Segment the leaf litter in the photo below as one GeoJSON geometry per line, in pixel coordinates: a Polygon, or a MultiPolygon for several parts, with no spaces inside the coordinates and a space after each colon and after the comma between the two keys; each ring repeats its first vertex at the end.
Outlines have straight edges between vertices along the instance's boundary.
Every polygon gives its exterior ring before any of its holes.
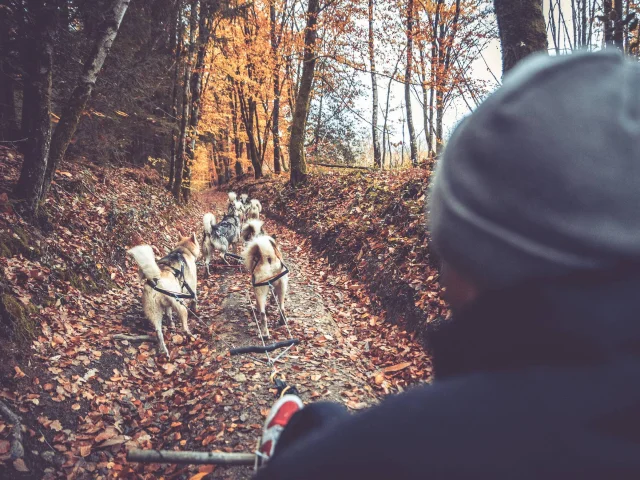
{"type": "MultiPolygon", "coordinates": [[[[1,396],[24,419],[27,456],[17,463],[0,453],[0,474],[23,478],[144,478],[248,478],[250,469],[230,467],[127,464],[126,449],[141,448],[252,452],[275,394],[269,383],[270,371],[259,356],[229,357],[228,347],[259,343],[246,296],[250,283],[246,271],[215,265],[209,278],[203,278],[203,267],[199,266],[199,320],[190,315],[189,323],[197,338],[190,341],[177,324],[174,330],[165,324],[165,336],[171,356],[168,361],[160,356],[154,342],[137,343],[111,339],[112,334],[153,334],[139,304],[142,287],[134,267],[124,254],[127,248],[141,242],[153,244],[160,254],[174,245],[179,235],[195,230],[200,237],[200,220],[207,204],[218,215],[224,208],[227,194],[210,192],[187,208],[176,205],[153,175],[130,169],[113,169],[80,162],[63,166],[68,175],[57,175],[51,200],[44,206],[49,222],[39,230],[32,228],[10,208],[0,211],[0,230],[5,232],[17,225],[28,234],[37,253],[22,252],[0,259],[0,270],[11,294],[35,306],[40,328],[25,350],[3,357],[1,396]]],[[[313,250],[307,238],[269,219],[269,232],[276,233],[292,274],[287,311],[292,332],[302,342],[277,364],[287,382],[297,386],[304,401],[331,400],[341,402],[355,412],[379,401],[384,396],[430,378],[431,361],[413,335],[398,325],[388,325],[369,297],[364,284],[333,268],[313,250]]],[[[7,449],[10,427],[0,418],[0,452],[7,449]]],[[[275,341],[287,338],[286,330],[271,323],[275,341]]],[[[277,318],[270,301],[269,318],[277,318]]],[[[11,174],[1,188],[9,188],[11,174]]]]}

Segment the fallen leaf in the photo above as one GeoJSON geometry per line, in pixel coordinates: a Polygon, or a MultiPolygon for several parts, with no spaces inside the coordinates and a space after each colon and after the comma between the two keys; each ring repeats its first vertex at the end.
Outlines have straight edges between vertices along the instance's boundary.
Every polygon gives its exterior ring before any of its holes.
{"type": "Polygon", "coordinates": [[[105,440],[112,438],[116,435],[116,432],[114,428],[110,427],[95,437],[94,441],[95,443],[99,443],[105,440]]]}
{"type": "Polygon", "coordinates": [[[124,435],[119,435],[107,440],[98,446],[101,448],[122,444],[131,439],[131,437],[124,435]]]}
{"type": "Polygon", "coordinates": [[[404,369],[408,367],[413,363],[410,362],[405,362],[384,368],[384,372],[389,373],[399,371],[404,369]]]}
{"type": "Polygon", "coordinates": [[[22,458],[18,458],[13,461],[13,465],[16,470],[20,472],[28,472],[30,471],[22,458]]]}
{"type": "Polygon", "coordinates": [[[49,426],[52,430],[59,431],[61,431],[63,428],[59,420],[54,420],[49,426]]]}
{"type": "Polygon", "coordinates": [[[190,477],[189,480],[202,480],[205,476],[209,475],[210,472],[200,472],[190,477]]]}
{"type": "Polygon", "coordinates": [[[0,455],[6,454],[10,449],[10,442],[7,440],[0,440],[0,455]]]}

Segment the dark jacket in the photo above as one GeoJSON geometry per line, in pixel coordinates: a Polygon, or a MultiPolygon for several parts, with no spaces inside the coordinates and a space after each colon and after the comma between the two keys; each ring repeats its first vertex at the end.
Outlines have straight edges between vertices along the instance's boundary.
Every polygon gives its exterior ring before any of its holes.
{"type": "Polygon", "coordinates": [[[367,479],[545,479],[640,479],[640,274],[619,273],[582,276],[527,285],[485,295],[432,336],[436,381],[431,385],[385,400],[382,404],[315,433],[273,458],[257,478],[310,480],[367,479]]]}

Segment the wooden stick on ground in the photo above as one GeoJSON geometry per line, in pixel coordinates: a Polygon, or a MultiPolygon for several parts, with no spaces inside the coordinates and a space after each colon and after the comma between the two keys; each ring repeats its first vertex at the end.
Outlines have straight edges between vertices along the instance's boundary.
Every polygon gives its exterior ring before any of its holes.
{"type": "Polygon", "coordinates": [[[132,449],[127,454],[127,461],[131,462],[152,463],[191,464],[207,464],[230,465],[253,465],[255,461],[255,455],[250,453],[200,452],[192,451],[180,451],[146,450],[132,449]]]}
{"type": "Polygon", "coordinates": [[[11,447],[10,451],[11,457],[13,460],[24,457],[24,449],[22,443],[21,419],[12,411],[9,408],[4,402],[0,401],[0,411],[9,422],[13,424],[12,430],[13,438],[11,442],[11,447]]]}
{"type": "Polygon", "coordinates": [[[115,340],[126,340],[136,342],[150,341],[157,342],[157,337],[150,335],[130,335],[120,334],[116,334],[111,337],[115,340]]]}

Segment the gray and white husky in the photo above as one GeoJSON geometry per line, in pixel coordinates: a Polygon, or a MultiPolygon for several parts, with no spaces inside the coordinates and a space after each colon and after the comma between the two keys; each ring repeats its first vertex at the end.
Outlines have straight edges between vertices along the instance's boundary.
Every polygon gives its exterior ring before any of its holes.
{"type": "Polygon", "coordinates": [[[237,216],[242,222],[244,215],[244,208],[242,202],[237,199],[237,195],[233,192],[229,192],[228,195],[229,200],[227,208],[227,214],[237,216]]]}
{"type": "Polygon", "coordinates": [[[211,243],[215,250],[219,251],[223,260],[228,264],[225,255],[229,249],[229,247],[233,245],[237,252],[237,245],[240,238],[240,220],[238,215],[231,214],[227,214],[225,214],[221,222],[213,226],[211,230],[211,243]]]}

